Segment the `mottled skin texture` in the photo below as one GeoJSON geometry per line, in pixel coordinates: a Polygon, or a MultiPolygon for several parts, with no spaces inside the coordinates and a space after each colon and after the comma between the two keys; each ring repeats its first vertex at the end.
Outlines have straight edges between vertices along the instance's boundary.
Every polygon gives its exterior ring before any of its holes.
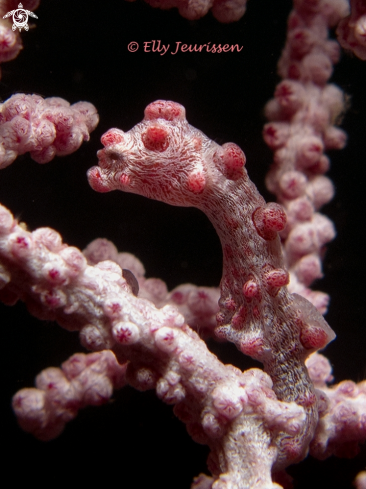
{"type": "Polygon", "coordinates": [[[323,318],[308,301],[287,291],[288,275],[284,267],[281,246],[277,232],[285,228],[286,218],[281,206],[274,204],[267,205],[248,176],[245,167],[245,155],[233,142],[220,146],[186,122],[184,107],[174,102],[157,101],[146,107],[144,120],[126,133],[113,128],[101,137],[105,148],[98,153],[99,167],[92,167],[88,173],[89,182],[95,191],[105,192],[117,189],[142,195],[174,205],[198,207],[209,217],[219,235],[223,250],[223,273],[221,284],[220,311],[217,316],[216,335],[234,343],[244,353],[262,362],[267,373],[271,376],[276,394],[280,400],[294,401],[306,408],[308,423],[298,437],[279,436],[278,441],[283,455],[277,467],[298,461],[305,456],[317,422],[317,401],[313,386],[304,363],[305,358],[312,352],[325,346],[335,335],[323,318]]]}

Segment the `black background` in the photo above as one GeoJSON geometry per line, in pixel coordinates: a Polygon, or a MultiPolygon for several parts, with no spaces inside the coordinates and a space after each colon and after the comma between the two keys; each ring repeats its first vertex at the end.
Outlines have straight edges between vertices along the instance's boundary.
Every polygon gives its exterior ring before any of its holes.
{"type": "MultiPolygon", "coordinates": [[[[33,28],[22,34],[24,49],[16,60],[3,65],[0,96],[3,100],[18,92],[64,97],[72,103],[82,100],[90,101],[99,109],[100,121],[89,142],[73,155],[57,159],[46,165],[39,165],[26,156],[19,157],[15,163],[1,172],[0,200],[31,228],[50,226],[59,231],[67,243],[83,248],[95,237],[105,237],[113,241],[121,251],[133,252],[143,261],[149,277],[162,277],[170,288],[185,282],[214,286],[218,285],[221,272],[221,251],[217,236],[205,216],[195,209],[173,207],[121,192],[98,194],[91,190],[85,178],[86,170],[97,163],[96,151],[101,148],[100,136],[112,126],[127,130],[142,119],[145,106],[158,98],[174,100],[186,106],[188,121],[219,143],[233,141],[244,149],[250,176],[268,200],[272,200],[262,183],[272,157],[262,140],[263,106],[272,95],[277,82],[276,63],[285,39],[285,22],[291,6],[290,1],[250,0],[246,14],[238,23],[222,25],[209,15],[198,21],[186,21],[175,11],[160,11],[140,2],[128,3],[121,0],[98,2],[50,0],[39,7],[33,28]],[[176,55],[143,52],[143,42],[160,39],[164,44],[238,43],[244,47],[240,53],[180,53],[176,55]],[[133,41],[140,43],[140,50],[131,54],[126,46],[133,41]]],[[[162,405],[152,392],[141,394],[128,388],[116,393],[109,405],[84,410],[56,441],[41,443],[19,429],[10,407],[11,396],[20,388],[33,385],[34,376],[45,367],[58,365],[76,351],[81,351],[77,337],[50,323],[42,323],[30,317],[21,303],[11,309],[2,305],[2,384],[1,417],[3,479],[10,477],[19,486],[31,480],[41,488],[55,484],[85,485],[116,484],[122,487],[188,488],[193,477],[206,469],[207,448],[193,444],[169,406],[162,405]]],[[[330,293],[332,300],[327,319],[339,337],[327,349],[337,381],[349,378],[360,382],[366,375],[365,276],[365,218],[366,64],[355,58],[344,56],[333,78],[351,97],[351,106],[341,126],[349,133],[349,144],[344,151],[331,153],[332,165],[330,175],[336,186],[336,197],[323,211],[335,221],[338,237],[329,247],[324,265],[325,277],[315,287],[330,293]]],[[[335,459],[319,462],[310,459],[289,470],[296,478],[298,488],[350,487],[354,475],[366,465],[364,451],[353,461],[335,459]]],[[[249,363],[230,345],[210,345],[224,361],[245,368],[249,363]]]]}

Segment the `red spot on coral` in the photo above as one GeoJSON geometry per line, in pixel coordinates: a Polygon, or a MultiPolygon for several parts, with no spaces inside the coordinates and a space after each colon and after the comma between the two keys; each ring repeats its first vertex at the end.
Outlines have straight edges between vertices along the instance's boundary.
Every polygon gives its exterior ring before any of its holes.
{"type": "Polygon", "coordinates": [[[24,237],[20,236],[18,236],[15,241],[19,248],[28,248],[29,246],[28,240],[24,237]]]}
{"type": "Polygon", "coordinates": [[[231,321],[231,323],[234,328],[234,329],[239,330],[244,326],[247,315],[247,309],[243,306],[241,306],[239,310],[233,317],[231,321]]]}
{"type": "Polygon", "coordinates": [[[145,120],[152,120],[161,118],[171,122],[175,119],[184,120],[185,118],[185,111],[184,107],[177,103],[169,101],[158,100],[152,103],[147,106],[144,112],[145,120]]]}
{"type": "Polygon", "coordinates": [[[103,180],[103,178],[98,167],[91,167],[93,168],[89,169],[87,174],[89,183],[90,185],[95,191],[103,193],[111,191],[110,190],[107,185],[103,180]]]}
{"type": "Polygon", "coordinates": [[[226,143],[221,147],[225,150],[222,156],[223,162],[225,166],[228,170],[237,170],[243,167],[246,162],[246,158],[244,153],[239,146],[233,143],[226,143]]]}
{"type": "Polygon", "coordinates": [[[289,135],[288,129],[288,125],[285,123],[278,123],[268,123],[264,126],[263,133],[263,137],[266,143],[273,149],[277,149],[284,145],[288,139],[289,135]]]}
{"type": "Polygon", "coordinates": [[[265,273],[265,277],[266,285],[269,287],[281,287],[288,284],[289,282],[289,275],[287,271],[283,269],[275,269],[265,273]]]}
{"type": "Polygon", "coordinates": [[[288,72],[288,76],[291,80],[292,79],[298,80],[300,77],[300,71],[298,65],[295,63],[290,63],[289,65],[288,72]]]}
{"type": "Polygon", "coordinates": [[[277,131],[273,125],[269,124],[265,127],[264,131],[265,135],[271,138],[275,138],[277,134],[277,131]]]}
{"type": "Polygon", "coordinates": [[[175,339],[175,335],[173,331],[170,331],[166,333],[162,339],[163,342],[168,345],[172,345],[175,339]]]}
{"type": "Polygon", "coordinates": [[[248,299],[258,296],[259,292],[259,287],[258,283],[254,280],[250,278],[243,286],[243,292],[244,296],[248,299]]]}
{"type": "Polygon", "coordinates": [[[228,178],[234,180],[238,178],[242,175],[242,169],[246,162],[246,158],[243,152],[236,144],[232,143],[225,143],[222,147],[217,150],[213,156],[213,160],[215,164],[224,175],[228,178]]]}
{"type": "Polygon", "coordinates": [[[189,190],[196,194],[202,193],[205,187],[206,181],[204,174],[202,171],[193,171],[188,177],[188,186],[189,190]]]}
{"type": "Polygon", "coordinates": [[[184,302],[185,298],[183,293],[178,291],[172,294],[171,299],[173,301],[177,304],[182,304],[184,302]]]}
{"type": "Polygon", "coordinates": [[[17,235],[11,243],[10,248],[13,255],[18,258],[25,258],[30,255],[29,254],[32,247],[32,242],[29,236],[19,235],[17,235]]]}
{"type": "Polygon", "coordinates": [[[146,149],[159,152],[164,152],[168,148],[169,144],[169,134],[167,130],[163,127],[159,126],[151,126],[147,128],[146,132],[141,135],[142,141],[146,149]]]}
{"type": "Polygon", "coordinates": [[[285,103],[287,101],[292,97],[294,93],[291,84],[285,82],[281,82],[276,88],[275,93],[275,97],[279,99],[280,99],[281,103],[285,103]]]}
{"type": "Polygon", "coordinates": [[[125,328],[121,327],[115,332],[115,337],[118,342],[123,344],[125,343],[129,343],[130,338],[132,334],[131,330],[129,328],[125,328]]]}
{"type": "Polygon", "coordinates": [[[285,438],[281,444],[281,448],[283,449],[286,454],[286,457],[289,462],[293,462],[302,456],[303,449],[302,448],[298,439],[296,438],[285,438]]]}
{"type": "Polygon", "coordinates": [[[18,236],[16,240],[15,240],[17,244],[20,247],[24,248],[28,248],[29,245],[26,238],[23,236],[18,236]]]}
{"type": "Polygon", "coordinates": [[[208,298],[208,294],[204,291],[199,291],[198,294],[198,298],[204,300],[208,298]]]}
{"type": "Polygon", "coordinates": [[[225,324],[226,322],[225,316],[222,312],[218,312],[216,315],[216,321],[218,326],[221,326],[225,324]]]}
{"type": "Polygon", "coordinates": [[[121,185],[128,186],[130,185],[131,181],[130,177],[128,175],[124,174],[123,173],[120,177],[120,181],[121,185]]]}
{"type": "Polygon", "coordinates": [[[235,301],[231,298],[227,298],[223,303],[223,307],[228,310],[233,311],[236,309],[236,305],[235,301]]]}
{"type": "Polygon", "coordinates": [[[195,365],[195,361],[192,355],[186,354],[182,354],[179,358],[180,363],[183,364],[184,367],[187,368],[191,367],[195,365]]]}
{"type": "Polygon", "coordinates": [[[123,135],[120,131],[109,130],[101,137],[101,141],[104,146],[106,147],[111,145],[120,143],[124,140],[123,135]]]}
{"type": "Polygon", "coordinates": [[[202,148],[202,139],[197,137],[194,137],[192,141],[195,151],[200,151],[202,148]]]}
{"type": "Polygon", "coordinates": [[[326,332],[322,328],[314,326],[306,326],[302,330],[300,334],[300,340],[303,346],[307,349],[319,349],[325,347],[328,342],[328,336],[326,332]]]}
{"type": "Polygon", "coordinates": [[[55,293],[51,290],[44,294],[43,299],[46,304],[51,308],[56,308],[59,306],[60,302],[60,300],[58,296],[53,294],[55,293]]]}
{"type": "Polygon", "coordinates": [[[52,269],[48,271],[48,274],[51,280],[55,281],[56,279],[57,281],[60,276],[60,275],[59,271],[55,269],[52,269]]]}
{"type": "Polygon", "coordinates": [[[110,311],[114,314],[115,314],[121,311],[121,305],[118,303],[113,303],[108,307],[110,307],[110,311]]]}
{"type": "Polygon", "coordinates": [[[307,392],[297,398],[296,402],[297,404],[307,408],[313,405],[317,400],[316,396],[314,393],[310,392],[307,392]]]}
{"type": "Polygon", "coordinates": [[[246,355],[250,356],[254,358],[259,357],[263,352],[264,342],[263,344],[263,340],[264,339],[256,337],[258,338],[254,338],[243,340],[240,344],[240,350],[246,355]]]}
{"type": "Polygon", "coordinates": [[[264,207],[260,207],[255,210],[252,216],[253,223],[258,233],[263,239],[268,240],[273,240],[277,237],[277,233],[285,228],[287,220],[286,214],[284,210],[281,205],[275,203],[271,203],[264,207]]]}

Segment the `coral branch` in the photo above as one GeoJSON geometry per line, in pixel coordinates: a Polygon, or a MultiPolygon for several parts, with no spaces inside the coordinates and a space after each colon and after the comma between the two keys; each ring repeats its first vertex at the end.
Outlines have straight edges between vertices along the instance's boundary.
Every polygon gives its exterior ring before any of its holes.
{"type": "Polygon", "coordinates": [[[168,305],[158,311],[151,302],[133,296],[120,268],[114,262],[104,261],[91,267],[79,251],[62,243],[57,233],[49,229],[38,229],[31,234],[20,227],[7,210],[0,207],[0,247],[2,290],[0,299],[12,304],[19,298],[25,301],[31,313],[43,319],[55,319],[66,329],[79,330],[82,343],[90,349],[112,348],[120,366],[110,352],[86,356],[74,356],[59,369],[48,369],[38,376],[35,389],[23,389],[12,399],[22,427],[44,440],[53,438],[61,432],[65,423],[73,418],[79,408],[89,404],[99,404],[110,398],[112,386],[119,387],[125,382],[125,362],[129,362],[126,371],[126,381],[139,390],[156,389],[157,395],[166,403],[175,405],[175,414],[184,421],[193,440],[210,445],[211,451],[209,467],[216,480],[214,489],[235,487],[264,489],[278,486],[271,482],[271,467],[286,457],[282,447],[275,447],[274,441],[280,434],[288,439],[286,447],[303,432],[306,419],[304,409],[293,402],[287,403],[278,400],[273,392],[271,377],[256,368],[243,372],[230,365],[225,366],[207,348],[205,343],[187,326],[178,311],[168,305]]]}
{"type": "Polygon", "coordinates": [[[60,435],[64,428],[66,423],[70,421],[76,416],[79,409],[91,405],[97,406],[105,403],[112,395],[114,389],[121,388],[125,383],[125,377],[126,365],[121,366],[111,351],[107,350],[86,355],[81,353],[76,354],[63,363],[61,369],[51,367],[41,372],[36,379],[36,388],[26,388],[17,392],[13,399],[13,408],[18,420],[19,425],[27,432],[31,433],[40,440],[47,441],[60,435]]]}
{"type": "Polygon", "coordinates": [[[32,159],[39,163],[46,163],[50,161],[56,156],[62,156],[67,155],[77,150],[83,142],[89,140],[89,133],[95,129],[99,121],[98,115],[94,106],[87,102],[79,102],[72,105],[62,98],[54,97],[44,99],[37,95],[16,94],[0,105],[0,136],[1,140],[0,151],[0,169],[10,165],[17,157],[29,151],[32,159]]]}
{"type": "Polygon", "coordinates": [[[122,252],[118,253],[117,249],[113,243],[105,239],[98,238],[89,244],[83,253],[86,257],[89,264],[94,265],[104,260],[111,260],[118,264],[125,271],[127,268],[132,273],[138,282],[138,293],[139,297],[147,299],[153,302],[156,307],[160,308],[168,304],[175,306],[184,317],[187,324],[199,333],[200,337],[205,338],[211,336],[216,325],[216,315],[218,311],[219,289],[214,287],[197,287],[196,285],[188,283],[179,285],[169,292],[166,284],[159,278],[145,278],[145,269],[140,260],[130,253],[122,252]]]}
{"type": "Polygon", "coordinates": [[[310,446],[310,453],[313,457],[323,460],[331,455],[350,458],[356,455],[360,449],[359,445],[366,441],[366,380],[357,384],[351,381],[344,381],[328,388],[327,384],[333,379],[330,362],[322,355],[315,353],[309,357],[306,363],[309,370],[309,374],[316,388],[321,390],[319,408],[319,422],[313,439],[310,446]]]}
{"type": "Polygon", "coordinates": [[[327,311],[329,297],[322,292],[309,290],[309,286],[317,279],[323,277],[321,261],[325,245],[335,237],[335,230],[332,222],[317,211],[333,198],[334,190],[332,182],[324,174],[329,170],[330,162],[324,151],[344,148],[347,138],[346,134],[336,126],[346,107],[344,94],[337,86],[327,83],[332,73],[333,65],[339,60],[339,45],[328,37],[328,28],[335,25],[347,12],[347,1],[338,1],[331,4],[321,1],[310,3],[303,1],[297,1],[288,21],[287,41],[278,65],[279,74],[284,79],[276,88],[275,97],[266,104],[266,115],[270,122],[265,125],[263,133],[265,141],[274,152],[274,161],[266,180],[267,187],[284,207],[288,216],[287,226],[281,233],[284,244],[286,263],[290,273],[290,291],[301,294],[314,304],[323,315],[327,311]]]}

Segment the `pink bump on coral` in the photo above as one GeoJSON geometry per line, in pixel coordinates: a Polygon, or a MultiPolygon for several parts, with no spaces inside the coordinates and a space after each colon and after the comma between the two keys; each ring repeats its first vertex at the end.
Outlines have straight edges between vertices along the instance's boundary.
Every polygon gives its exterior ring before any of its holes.
{"type": "Polygon", "coordinates": [[[36,388],[28,388],[20,390],[13,398],[13,407],[21,427],[41,440],[49,440],[58,436],[63,430],[66,423],[70,421],[76,416],[79,409],[89,405],[100,405],[108,401],[112,394],[114,389],[121,388],[125,383],[125,376],[126,366],[120,366],[111,350],[86,355],[81,353],[75,354],[62,364],[62,368],[49,368],[41,372],[36,378],[36,388]]]}
{"type": "Polygon", "coordinates": [[[83,141],[89,140],[89,133],[93,131],[98,124],[99,118],[94,106],[87,102],[81,102],[71,105],[65,100],[56,97],[44,99],[37,95],[16,94],[0,105],[0,136],[2,141],[0,147],[0,169],[12,164],[16,157],[29,151],[32,158],[39,163],[46,163],[50,161],[56,156],[68,155],[78,149],[83,141]]]}
{"type": "MultiPolygon", "coordinates": [[[[277,400],[269,375],[255,368],[244,372],[230,365],[224,365],[207,348],[206,344],[186,325],[180,313],[169,304],[158,310],[151,302],[134,296],[126,288],[121,269],[115,262],[104,260],[93,266],[84,264],[78,276],[73,275],[73,279],[54,283],[52,279],[44,289],[44,266],[61,258],[59,254],[68,247],[60,242],[51,230],[33,235],[23,229],[25,238],[37,244],[24,256],[15,256],[7,244],[22,229],[4,208],[0,208],[4,228],[0,238],[0,251],[2,262],[12,274],[11,286],[26,302],[37,304],[40,310],[57,320],[63,327],[79,331],[82,344],[91,349],[105,350],[88,355],[76,354],[63,364],[62,369],[52,368],[40,372],[34,389],[22,389],[13,397],[13,406],[21,426],[42,440],[53,439],[64,429],[65,424],[75,417],[79,409],[89,405],[100,405],[109,399],[114,388],[122,387],[126,382],[142,390],[154,387],[158,396],[167,403],[176,405],[176,413],[187,425],[187,429],[194,439],[209,445],[212,458],[219,461],[221,454],[228,460],[232,449],[241,454],[229,469],[224,461],[219,463],[219,470],[231,483],[241,487],[247,483],[251,485],[260,477],[269,485],[271,480],[271,466],[275,463],[281,466],[286,465],[288,457],[281,440],[303,439],[308,423],[304,408],[294,403],[277,400]],[[236,438],[236,432],[241,426],[248,430],[248,435],[232,446],[227,444],[227,438],[236,438]],[[50,305],[42,298],[45,289],[49,295],[61,294],[64,302],[50,305]],[[242,459],[248,462],[248,470],[241,470],[242,459]],[[253,452],[250,445],[259,443],[261,449],[253,452]],[[269,444],[273,445],[273,449],[267,450],[269,444]],[[256,464],[259,456],[262,463],[256,464]]],[[[101,242],[104,249],[113,249],[110,244],[101,242]]],[[[302,456],[302,448],[296,454],[302,456]]]]}
{"type": "Polygon", "coordinates": [[[335,193],[332,182],[323,175],[329,168],[329,160],[324,154],[325,149],[342,149],[346,142],[345,132],[334,126],[345,108],[345,97],[339,88],[327,83],[332,73],[332,65],[339,60],[339,49],[335,42],[328,37],[328,28],[337,24],[343,16],[347,15],[348,3],[342,0],[330,3],[322,0],[314,2],[294,1],[294,8],[289,19],[287,41],[278,65],[278,70],[281,77],[286,78],[276,87],[275,96],[266,106],[266,115],[270,121],[265,127],[263,133],[264,139],[274,152],[274,162],[266,180],[268,189],[277,196],[278,201],[283,205],[287,214],[287,226],[281,233],[290,273],[290,291],[301,294],[313,303],[321,312],[325,312],[328,300],[325,294],[308,290],[314,280],[322,276],[321,262],[324,252],[324,246],[336,236],[333,224],[317,212],[322,206],[330,201],[335,193]]]}
{"type": "Polygon", "coordinates": [[[286,215],[283,209],[280,205],[274,203],[270,203],[265,207],[258,207],[253,214],[253,221],[256,229],[259,235],[263,238],[267,240],[271,240],[276,239],[278,232],[284,230],[286,223],[286,215]]]}
{"type": "Polygon", "coordinates": [[[158,126],[153,126],[148,128],[142,136],[142,140],[144,145],[146,149],[154,151],[162,152],[166,150],[169,144],[169,140],[167,131],[163,128],[158,126]]]}
{"type": "Polygon", "coordinates": [[[320,417],[314,437],[310,445],[310,454],[321,460],[333,454],[340,457],[350,457],[356,455],[359,451],[359,444],[366,440],[366,382],[362,381],[357,384],[350,381],[344,381],[328,388],[327,383],[332,380],[332,369],[328,360],[322,355],[315,353],[306,362],[309,369],[309,373],[318,391],[318,397],[325,396],[326,401],[324,407],[320,412],[320,417]]]}
{"type": "Polygon", "coordinates": [[[150,104],[145,108],[144,113],[144,120],[154,120],[163,119],[167,121],[181,120],[185,119],[186,115],[184,107],[177,103],[173,102],[168,102],[159,100],[150,104]]]}

